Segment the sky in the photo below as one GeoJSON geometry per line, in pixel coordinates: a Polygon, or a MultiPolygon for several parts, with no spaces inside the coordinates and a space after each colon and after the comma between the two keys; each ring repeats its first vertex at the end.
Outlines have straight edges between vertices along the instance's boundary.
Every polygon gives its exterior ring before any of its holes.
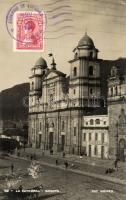
{"type": "Polygon", "coordinates": [[[69,75],[70,68],[70,64],[68,62],[73,56],[73,50],[77,45],[79,41],[87,31],[88,35],[93,39],[95,45],[99,50],[99,58],[104,59],[117,59],[120,57],[126,57],[126,0],[61,0],[33,0],[29,1],[29,4],[33,5],[41,10],[43,10],[46,16],[46,25],[44,37],[44,52],[13,52],[13,39],[7,31],[6,20],[7,15],[11,7],[18,3],[20,4],[23,1],[9,0],[0,0],[0,17],[1,21],[0,30],[0,91],[11,87],[18,84],[29,81],[30,71],[39,57],[42,56],[47,62],[49,68],[52,61],[48,54],[53,52],[58,69],[69,75]]]}

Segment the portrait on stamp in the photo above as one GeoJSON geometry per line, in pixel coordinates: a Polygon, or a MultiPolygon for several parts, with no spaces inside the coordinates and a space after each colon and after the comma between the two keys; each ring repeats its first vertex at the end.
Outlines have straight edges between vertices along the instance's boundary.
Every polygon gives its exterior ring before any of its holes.
{"type": "Polygon", "coordinates": [[[14,43],[14,50],[17,51],[31,51],[29,50],[38,51],[43,51],[44,49],[44,13],[40,13],[32,11],[33,12],[28,11],[22,12],[24,11],[19,12],[19,11],[15,13],[14,18],[14,34],[15,38],[14,43]]]}

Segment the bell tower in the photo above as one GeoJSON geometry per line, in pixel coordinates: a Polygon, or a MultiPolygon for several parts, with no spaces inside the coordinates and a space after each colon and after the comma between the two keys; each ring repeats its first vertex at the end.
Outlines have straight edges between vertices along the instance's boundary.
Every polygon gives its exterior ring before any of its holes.
{"type": "Polygon", "coordinates": [[[95,46],[93,41],[85,32],[85,34],[82,38],[78,43],[77,47],[73,50],[74,54],[74,58],[68,62],[71,64],[70,79],[70,86],[69,93],[72,100],[71,101],[71,106],[78,107],[100,107],[101,100],[100,99],[101,94],[100,77],[100,59],[98,59],[98,50],[95,46]]]}
{"type": "Polygon", "coordinates": [[[31,70],[31,76],[29,77],[30,79],[30,86],[29,101],[29,110],[30,108],[30,107],[34,107],[36,104],[37,100],[41,97],[42,93],[42,78],[45,73],[45,72],[47,68],[47,64],[45,60],[41,57],[37,60],[37,61],[34,66],[31,70]]]}

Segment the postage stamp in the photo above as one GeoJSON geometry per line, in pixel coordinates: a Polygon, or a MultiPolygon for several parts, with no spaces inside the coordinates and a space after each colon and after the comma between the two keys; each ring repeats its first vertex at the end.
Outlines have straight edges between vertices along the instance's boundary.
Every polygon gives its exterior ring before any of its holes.
{"type": "Polygon", "coordinates": [[[40,13],[33,11],[16,11],[14,15],[14,36],[16,39],[17,40],[13,40],[14,47],[14,51],[40,51],[44,51],[44,40],[45,22],[44,13],[40,13]]]}

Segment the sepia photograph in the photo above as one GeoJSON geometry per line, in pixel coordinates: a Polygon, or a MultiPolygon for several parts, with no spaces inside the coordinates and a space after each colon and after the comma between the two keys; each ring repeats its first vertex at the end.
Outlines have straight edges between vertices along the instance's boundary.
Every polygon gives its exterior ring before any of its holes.
{"type": "Polygon", "coordinates": [[[46,199],[55,200],[126,200],[126,0],[0,0],[0,72],[0,187],[0,200],[42,200],[46,199]]]}

